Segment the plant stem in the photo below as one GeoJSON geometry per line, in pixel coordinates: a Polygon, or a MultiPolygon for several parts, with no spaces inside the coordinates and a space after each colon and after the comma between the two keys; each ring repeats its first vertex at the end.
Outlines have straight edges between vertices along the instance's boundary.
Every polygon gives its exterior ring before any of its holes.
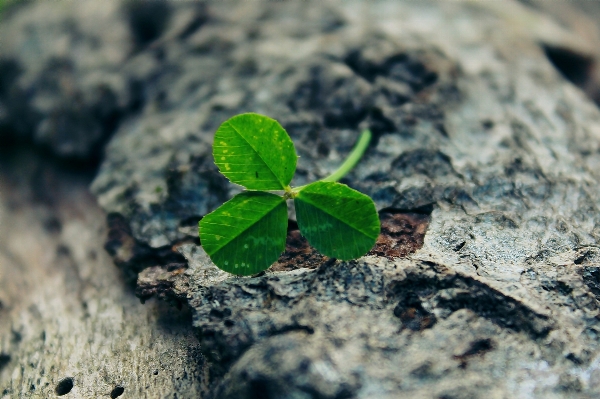
{"type": "MultiPolygon", "coordinates": [[[[372,136],[371,132],[367,129],[362,131],[357,142],[349,155],[339,168],[330,175],[320,180],[321,181],[337,182],[353,169],[362,157],[371,140],[372,136]]],[[[285,192],[284,198],[289,199],[293,199],[306,185],[305,185],[292,188],[290,192],[285,192]]]]}
{"type": "Polygon", "coordinates": [[[372,136],[371,132],[368,130],[364,130],[359,137],[358,141],[349,155],[339,168],[327,177],[320,180],[325,181],[336,182],[343,178],[346,174],[352,170],[362,157],[367,147],[371,140],[372,136]]]}

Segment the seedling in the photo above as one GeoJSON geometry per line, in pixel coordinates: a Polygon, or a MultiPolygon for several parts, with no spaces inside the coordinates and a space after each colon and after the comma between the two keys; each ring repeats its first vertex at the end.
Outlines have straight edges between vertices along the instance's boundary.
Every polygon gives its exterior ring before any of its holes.
{"type": "Polygon", "coordinates": [[[355,259],[365,254],[373,247],[380,231],[380,223],[374,203],[369,197],[337,181],[352,169],[361,158],[371,138],[368,129],[362,133],[354,149],[340,168],[327,178],[304,186],[293,188],[289,185],[296,169],[297,157],[294,146],[288,134],[276,120],[254,113],[239,114],[222,123],[215,135],[213,149],[214,160],[220,171],[233,183],[243,186],[247,190],[235,196],[199,221],[199,232],[202,246],[213,262],[222,270],[238,275],[251,275],[266,269],[277,260],[285,248],[288,222],[286,200],[293,199],[298,225],[301,233],[315,249],[330,257],[345,260],[355,259]]]}

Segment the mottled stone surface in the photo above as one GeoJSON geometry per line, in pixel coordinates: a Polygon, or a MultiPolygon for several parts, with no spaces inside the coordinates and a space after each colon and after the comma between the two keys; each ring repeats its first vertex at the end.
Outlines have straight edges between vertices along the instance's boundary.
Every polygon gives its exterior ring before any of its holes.
{"type": "MultiPolygon", "coordinates": [[[[122,127],[112,141],[93,189],[103,207],[129,223],[128,247],[112,241],[113,253],[129,247],[120,264],[127,270],[140,270],[138,293],[191,304],[205,354],[212,361],[214,398],[368,398],[426,397],[443,398],[511,397],[536,398],[591,397],[600,394],[600,370],[598,282],[600,111],[583,93],[565,79],[548,59],[547,48],[566,49],[583,58],[596,56],[590,45],[538,12],[516,3],[455,3],[391,2],[314,5],[291,3],[240,5],[230,12],[211,5],[211,18],[197,33],[178,43],[164,42],[165,63],[178,63],[180,73],[163,85],[168,106],[148,108],[142,117],[122,127]],[[393,253],[377,252],[353,262],[310,258],[288,269],[277,268],[252,278],[233,278],[215,268],[197,242],[195,222],[238,190],[218,175],[210,157],[212,133],[222,120],[244,111],[262,112],[278,119],[291,134],[300,156],[295,184],[303,184],[330,173],[350,149],[360,129],[368,126],[376,136],[363,161],[343,181],[373,197],[379,210],[425,216],[426,235],[417,252],[393,253]],[[132,254],[141,247],[160,253],[171,250],[185,257],[171,272],[165,260],[141,269],[132,254]]],[[[395,245],[389,231],[379,241],[395,245]]],[[[412,242],[409,234],[395,240],[412,242]]]]}
{"type": "Polygon", "coordinates": [[[212,372],[208,397],[223,398],[586,398],[600,395],[600,281],[599,220],[600,111],[590,98],[595,96],[596,40],[553,20],[539,8],[516,2],[293,2],[154,4],[155,9],[114,8],[123,19],[131,45],[116,74],[121,80],[133,75],[145,96],[134,112],[124,112],[91,190],[108,215],[109,234],[105,248],[143,299],[155,296],[192,308],[195,327],[212,372]],[[294,185],[312,181],[331,173],[349,152],[361,128],[370,128],[375,137],[362,162],[342,181],[372,196],[380,213],[385,231],[372,253],[351,263],[324,258],[302,244],[291,211],[287,252],[267,273],[249,278],[232,277],[214,267],[197,238],[197,221],[240,190],[220,176],[211,159],[212,137],[217,126],[232,115],[253,110],[278,119],[289,132],[300,156],[294,185]],[[140,19],[152,21],[149,30],[134,29],[140,19]],[[571,82],[584,86],[588,96],[571,82]]]}
{"type": "Polygon", "coordinates": [[[161,2],[147,2],[123,3],[117,1],[99,2],[85,2],[66,0],[58,2],[37,2],[31,5],[11,1],[0,16],[0,140],[7,142],[32,143],[59,157],[95,164],[99,161],[104,145],[122,120],[135,114],[148,102],[160,97],[160,93],[152,92],[145,82],[159,77],[150,73],[157,71],[137,67],[130,59],[146,49],[146,57],[153,58],[161,56],[148,48],[161,34],[169,34],[168,28],[191,29],[196,17],[202,18],[203,4],[189,4],[177,20],[171,21],[170,6],[161,2]]]}
{"type": "Polygon", "coordinates": [[[155,301],[142,306],[102,247],[106,234],[105,216],[87,189],[91,175],[59,168],[28,150],[0,151],[0,399],[24,398],[39,399],[55,398],[60,393],[66,398],[164,398],[201,397],[208,389],[208,369],[192,327],[189,310],[174,310],[165,304],[155,301]]]}

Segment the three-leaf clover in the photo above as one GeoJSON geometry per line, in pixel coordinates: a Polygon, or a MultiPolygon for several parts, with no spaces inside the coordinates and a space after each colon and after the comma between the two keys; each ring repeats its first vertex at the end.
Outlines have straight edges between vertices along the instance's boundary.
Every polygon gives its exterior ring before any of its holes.
{"type": "Polygon", "coordinates": [[[297,155],[289,135],[277,121],[259,114],[248,113],[235,116],[221,124],[215,135],[213,149],[214,160],[220,171],[233,183],[243,186],[247,190],[235,196],[199,221],[199,232],[202,246],[213,262],[222,270],[238,275],[251,275],[266,269],[277,260],[285,248],[288,222],[286,201],[293,198],[299,230],[310,244],[326,256],[344,260],[355,259],[365,254],[373,247],[380,231],[380,223],[374,203],[369,197],[337,181],[353,168],[364,152],[370,140],[370,133],[365,130],[350,155],[337,171],[325,179],[300,187],[293,188],[289,185],[296,169],[297,155]]]}

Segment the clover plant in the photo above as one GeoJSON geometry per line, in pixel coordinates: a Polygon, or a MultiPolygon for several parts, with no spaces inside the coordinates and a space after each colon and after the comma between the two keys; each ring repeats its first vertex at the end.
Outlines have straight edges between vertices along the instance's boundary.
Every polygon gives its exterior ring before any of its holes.
{"type": "Polygon", "coordinates": [[[365,254],[373,247],[380,231],[380,223],[374,203],[369,197],[338,182],[360,159],[372,137],[369,131],[364,131],[351,154],[335,173],[324,179],[301,187],[293,188],[289,185],[296,169],[297,157],[294,146],[288,134],[276,120],[253,112],[235,116],[221,124],[215,135],[213,149],[214,160],[221,173],[234,183],[247,188],[199,221],[199,232],[202,246],[215,264],[223,270],[238,275],[251,275],[266,269],[277,260],[285,249],[288,221],[286,200],[293,199],[297,221],[301,233],[313,247],[326,256],[344,260],[355,259],[365,254]]]}

